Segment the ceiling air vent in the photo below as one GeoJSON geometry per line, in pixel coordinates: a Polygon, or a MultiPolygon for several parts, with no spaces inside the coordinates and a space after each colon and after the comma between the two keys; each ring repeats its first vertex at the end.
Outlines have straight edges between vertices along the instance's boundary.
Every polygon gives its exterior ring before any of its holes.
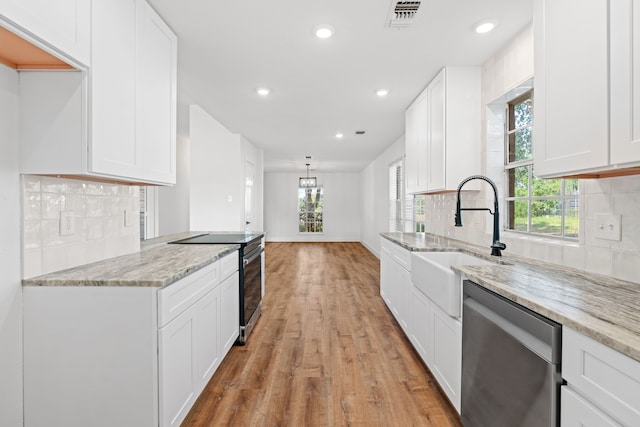
{"type": "Polygon", "coordinates": [[[412,25],[414,16],[418,11],[421,1],[400,1],[394,0],[391,5],[385,26],[391,28],[404,28],[412,25]]]}

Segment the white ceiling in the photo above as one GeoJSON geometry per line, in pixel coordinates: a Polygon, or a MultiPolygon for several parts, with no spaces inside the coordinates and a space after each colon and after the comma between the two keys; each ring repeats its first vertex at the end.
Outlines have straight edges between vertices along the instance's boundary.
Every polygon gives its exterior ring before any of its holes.
{"type": "Polygon", "coordinates": [[[412,27],[403,29],[386,29],[385,24],[391,4],[391,0],[226,0],[149,0],[179,37],[179,66],[178,87],[180,103],[197,103],[232,132],[242,134],[257,146],[264,149],[265,171],[305,170],[305,155],[312,156],[311,169],[321,171],[360,171],[403,134],[405,109],[444,65],[480,65],[532,20],[532,0],[423,0],[412,27]],[[498,20],[498,26],[493,32],[480,36],[473,31],[474,24],[487,19],[498,20]],[[314,37],[313,28],[322,23],[331,24],[337,31],[332,38],[323,40],[314,37]],[[254,90],[262,85],[272,90],[268,97],[259,97],[254,90]],[[378,98],[373,91],[384,86],[392,92],[385,98],[378,98]],[[337,131],[345,134],[341,141],[334,138],[337,131]],[[355,130],[366,130],[366,135],[354,135],[355,130]]]}

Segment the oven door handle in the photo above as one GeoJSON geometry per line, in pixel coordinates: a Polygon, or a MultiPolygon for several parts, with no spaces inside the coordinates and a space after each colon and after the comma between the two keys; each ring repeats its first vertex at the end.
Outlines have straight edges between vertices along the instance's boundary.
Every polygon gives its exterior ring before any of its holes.
{"type": "Polygon", "coordinates": [[[261,246],[261,248],[251,253],[249,258],[243,258],[243,265],[246,266],[260,256],[264,251],[264,250],[261,246]]]}

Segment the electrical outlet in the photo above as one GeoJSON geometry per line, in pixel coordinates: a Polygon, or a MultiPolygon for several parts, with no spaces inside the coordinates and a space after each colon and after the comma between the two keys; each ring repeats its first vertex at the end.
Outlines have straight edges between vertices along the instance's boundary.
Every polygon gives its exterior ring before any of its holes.
{"type": "Polygon", "coordinates": [[[595,214],[596,219],[595,238],[617,241],[621,241],[621,215],[617,214],[595,214]]]}
{"type": "Polygon", "coordinates": [[[73,211],[60,211],[60,235],[73,235],[75,232],[75,215],[73,211]]]}

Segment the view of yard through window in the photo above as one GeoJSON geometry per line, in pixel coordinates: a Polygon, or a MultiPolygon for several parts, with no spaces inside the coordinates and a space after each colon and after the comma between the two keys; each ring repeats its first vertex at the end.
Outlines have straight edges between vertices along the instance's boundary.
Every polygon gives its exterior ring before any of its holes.
{"type": "Polygon", "coordinates": [[[314,188],[298,188],[298,200],[299,228],[299,232],[304,233],[323,233],[323,191],[322,187],[316,187],[314,188]]]}
{"type": "Polygon", "coordinates": [[[508,104],[508,122],[506,128],[506,170],[508,183],[506,228],[515,231],[570,238],[577,238],[579,231],[579,191],[577,179],[540,179],[535,176],[532,146],[533,112],[533,104],[532,91],[508,104]]]}

